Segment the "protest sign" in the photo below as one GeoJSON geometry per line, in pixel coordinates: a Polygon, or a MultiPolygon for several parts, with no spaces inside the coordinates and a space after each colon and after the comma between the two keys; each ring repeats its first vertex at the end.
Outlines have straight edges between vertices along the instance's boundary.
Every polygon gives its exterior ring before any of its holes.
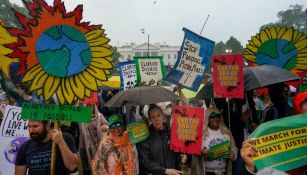
{"type": "Polygon", "coordinates": [[[258,170],[260,170],[266,167],[269,167],[283,171],[287,171],[293,169],[306,165],[307,165],[307,114],[302,114],[293,116],[271,121],[265,123],[259,126],[248,138],[256,138],[255,145],[259,151],[260,155],[254,158],[254,161],[258,170]]]}
{"type": "Polygon", "coordinates": [[[43,96],[45,100],[49,100],[55,93],[60,104],[73,104],[78,100],[84,100],[85,97],[90,97],[90,92],[97,91],[104,81],[107,81],[113,67],[112,48],[109,44],[110,39],[106,37],[105,30],[101,28],[101,25],[93,25],[87,22],[82,21],[83,6],[81,4],[72,11],[67,11],[64,4],[61,0],[55,0],[52,6],[43,0],[36,0],[32,2],[27,2],[25,6],[31,15],[34,15],[30,19],[18,13],[11,15],[15,16],[22,26],[18,29],[16,28],[12,29],[8,28],[9,32],[14,36],[18,36],[18,42],[14,42],[14,48],[19,51],[9,55],[10,52],[4,52],[12,58],[11,62],[20,60],[20,70],[19,75],[24,75],[21,82],[27,82],[30,86],[29,91],[35,91],[39,96],[43,96]]]}
{"type": "Polygon", "coordinates": [[[222,141],[224,142],[218,144],[211,147],[210,146],[209,152],[209,156],[210,160],[214,160],[224,158],[224,159],[228,158],[228,153],[229,153],[231,148],[230,143],[227,139],[226,141],[222,141]]]}
{"type": "Polygon", "coordinates": [[[94,103],[98,105],[99,104],[98,93],[96,92],[92,92],[91,95],[91,97],[85,97],[85,99],[84,100],[79,102],[79,104],[83,104],[94,103]]]}
{"type": "Polygon", "coordinates": [[[6,108],[2,123],[1,124],[0,129],[1,133],[0,138],[1,142],[0,143],[0,170],[3,175],[14,175],[15,165],[14,165],[16,158],[18,150],[23,143],[29,139],[29,133],[27,129],[27,120],[22,119],[21,116],[21,107],[9,106],[9,104],[6,108]]]}
{"type": "Polygon", "coordinates": [[[201,152],[202,138],[203,131],[204,109],[202,108],[186,106],[173,106],[172,109],[172,118],[171,141],[171,150],[175,151],[176,152],[181,152],[195,154],[200,154],[201,152]]]}
{"type": "Polygon", "coordinates": [[[149,136],[149,131],[147,126],[143,120],[139,120],[139,121],[127,125],[127,130],[131,144],[135,144],[144,140],[148,138],[149,136]]]}
{"type": "Polygon", "coordinates": [[[137,82],[137,78],[136,71],[135,62],[133,61],[127,61],[125,62],[119,62],[118,65],[120,76],[120,83],[121,81],[120,89],[122,90],[131,89],[135,87],[137,82]]]}
{"type": "Polygon", "coordinates": [[[213,77],[214,93],[214,97],[219,98],[240,98],[242,99],[244,95],[244,90],[243,69],[243,55],[241,54],[229,54],[227,55],[214,55],[212,64],[213,70],[213,77]]]}
{"type": "Polygon", "coordinates": [[[23,119],[41,120],[62,121],[73,121],[77,122],[82,123],[90,122],[91,120],[92,109],[90,108],[77,106],[65,105],[47,104],[49,105],[43,104],[23,104],[22,111],[21,115],[23,119]]]}
{"type": "Polygon", "coordinates": [[[177,85],[180,84],[185,88],[193,91],[197,91],[204,77],[204,71],[209,63],[214,47],[215,43],[208,39],[198,35],[191,31],[185,28],[183,28],[185,35],[178,57],[177,61],[174,67],[164,80],[177,85]]]}
{"type": "Polygon", "coordinates": [[[161,56],[152,56],[148,57],[134,57],[135,62],[136,66],[137,78],[137,85],[140,86],[155,86],[160,85],[162,80],[165,75],[165,69],[163,59],[161,56]]]}

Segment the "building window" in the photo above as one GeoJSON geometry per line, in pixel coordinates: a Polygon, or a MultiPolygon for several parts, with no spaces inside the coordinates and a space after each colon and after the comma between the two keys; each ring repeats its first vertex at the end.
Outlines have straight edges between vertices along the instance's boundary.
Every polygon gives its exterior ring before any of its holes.
{"type": "Polygon", "coordinates": [[[171,54],[168,54],[168,58],[169,60],[171,56],[169,55],[171,54]]]}
{"type": "Polygon", "coordinates": [[[135,52],[135,56],[142,56],[142,52],[135,52]]]}
{"type": "Polygon", "coordinates": [[[131,58],[131,56],[129,54],[127,59],[130,60],[131,58]]]}
{"type": "Polygon", "coordinates": [[[149,56],[148,53],[149,52],[143,52],[143,56],[149,56]]]}
{"type": "Polygon", "coordinates": [[[176,53],[175,55],[174,53],[174,59],[178,58],[177,57],[176,53]]]}
{"type": "Polygon", "coordinates": [[[151,52],[151,56],[158,56],[158,52],[151,52]]]}

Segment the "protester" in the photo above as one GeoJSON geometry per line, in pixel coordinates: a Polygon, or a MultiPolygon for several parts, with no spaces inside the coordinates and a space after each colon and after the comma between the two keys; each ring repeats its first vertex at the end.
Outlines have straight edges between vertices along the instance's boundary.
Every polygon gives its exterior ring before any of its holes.
{"type": "Polygon", "coordinates": [[[93,161],[100,142],[105,132],[102,132],[101,127],[108,124],[106,120],[103,115],[99,112],[97,107],[95,103],[90,103],[85,106],[92,108],[92,115],[91,122],[89,123],[81,123],[79,124],[80,134],[79,149],[80,157],[82,161],[83,169],[83,175],[90,175],[91,173],[91,169],[92,161],[93,161]]]}
{"type": "Polygon", "coordinates": [[[254,90],[253,93],[253,99],[255,103],[255,106],[256,110],[263,110],[265,106],[263,102],[258,95],[258,94],[257,90],[254,90]]]}
{"type": "Polygon", "coordinates": [[[170,150],[170,130],[169,126],[164,123],[165,116],[162,110],[159,106],[155,105],[151,105],[148,111],[149,119],[152,124],[149,129],[150,135],[148,139],[140,143],[140,165],[144,168],[146,172],[140,172],[140,174],[147,174],[151,173],[153,175],[178,175],[184,173],[178,170],[179,168],[179,160],[178,162],[179,155],[175,153],[170,150]]]}
{"type": "Polygon", "coordinates": [[[3,75],[2,70],[0,70],[0,82],[1,86],[3,89],[7,94],[9,96],[15,99],[17,104],[15,105],[18,106],[22,106],[23,103],[29,103],[36,102],[36,100],[32,97],[30,91],[29,93],[29,88],[24,84],[18,84],[16,85],[16,89],[13,90],[8,87],[6,83],[4,77],[4,73],[3,75]]]}
{"type": "Polygon", "coordinates": [[[200,175],[204,174],[209,175],[221,175],[226,174],[227,166],[227,160],[235,161],[237,157],[237,148],[231,133],[227,128],[222,121],[222,113],[216,108],[211,107],[205,111],[204,130],[201,156],[193,156],[192,161],[192,170],[191,174],[195,174],[200,175]],[[210,148],[220,143],[226,141],[230,141],[231,149],[228,155],[227,159],[210,160],[209,153],[210,148]]]}
{"type": "Polygon", "coordinates": [[[296,95],[295,96],[293,99],[293,105],[296,113],[299,114],[303,113],[307,113],[307,91],[303,92],[301,92],[296,95]]]}
{"type": "Polygon", "coordinates": [[[51,151],[53,142],[57,145],[56,152],[56,159],[55,174],[60,175],[70,175],[70,172],[76,170],[78,163],[79,159],[77,153],[77,149],[74,142],[72,137],[69,134],[63,133],[58,129],[50,129],[50,122],[44,121],[28,120],[28,129],[30,137],[30,140],[26,141],[19,149],[16,160],[15,165],[15,175],[26,175],[28,170],[28,175],[50,175],[51,151]]]}
{"type": "Polygon", "coordinates": [[[122,116],[118,115],[113,115],[108,119],[110,133],[102,139],[99,146],[95,156],[95,160],[93,162],[93,175],[119,175],[123,174],[128,175],[136,175],[136,165],[134,153],[133,146],[130,142],[127,131],[125,133],[122,116]]]}

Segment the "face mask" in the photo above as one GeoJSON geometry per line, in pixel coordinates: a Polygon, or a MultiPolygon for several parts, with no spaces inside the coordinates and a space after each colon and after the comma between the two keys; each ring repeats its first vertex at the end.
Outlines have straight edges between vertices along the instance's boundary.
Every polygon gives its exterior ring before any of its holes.
{"type": "Polygon", "coordinates": [[[163,111],[166,116],[171,116],[172,110],[171,108],[167,108],[163,111]]]}

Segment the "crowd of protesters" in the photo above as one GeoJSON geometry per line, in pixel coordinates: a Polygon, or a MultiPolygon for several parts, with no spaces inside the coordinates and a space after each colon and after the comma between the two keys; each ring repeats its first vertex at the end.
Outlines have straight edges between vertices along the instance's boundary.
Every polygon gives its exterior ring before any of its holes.
{"type": "MultiPolygon", "coordinates": [[[[253,145],[254,139],[247,139],[247,136],[261,124],[276,119],[302,113],[307,113],[307,92],[298,93],[290,92],[288,86],[282,82],[268,87],[268,94],[259,94],[256,90],[246,93],[246,99],[230,99],[230,109],[225,99],[212,99],[208,101],[190,101],[186,99],[180,88],[175,89],[181,98],[176,104],[193,105],[205,108],[205,113],[201,155],[191,155],[183,153],[175,153],[170,148],[172,102],[135,107],[108,108],[104,105],[118,90],[101,90],[99,94],[99,102],[86,104],[86,106],[92,108],[92,121],[88,123],[73,123],[63,125],[58,129],[52,129],[52,124],[48,121],[39,121],[29,120],[28,125],[30,139],[19,148],[16,161],[15,175],[26,175],[27,171],[29,175],[50,175],[50,158],[52,143],[56,143],[57,147],[56,170],[57,175],[75,174],[94,175],[179,175],[183,174],[192,175],[219,175],[228,174],[243,175],[256,174],[257,170],[252,158],[258,154],[256,147],[253,145]],[[125,127],[129,122],[143,120],[148,124],[150,134],[147,139],[137,144],[131,144],[125,127]],[[226,158],[211,161],[209,155],[209,148],[226,140],[231,143],[231,149],[226,158]],[[38,162],[37,156],[45,157],[45,162],[38,162]],[[294,103],[288,103],[291,96],[294,103]],[[229,113],[231,120],[227,121],[229,113]],[[231,129],[227,128],[230,124],[231,129]]],[[[24,103],[43,103],[40,99],[28,91],[28,87],[22,84],[9,89],[2,75],[0,79],[2,90],[0,94],[1,114],[1,121],[6,104],[20,106],[24,103]]],[[[298,175],[306,173],[306,166],[287,173],[298,175]]]]}

